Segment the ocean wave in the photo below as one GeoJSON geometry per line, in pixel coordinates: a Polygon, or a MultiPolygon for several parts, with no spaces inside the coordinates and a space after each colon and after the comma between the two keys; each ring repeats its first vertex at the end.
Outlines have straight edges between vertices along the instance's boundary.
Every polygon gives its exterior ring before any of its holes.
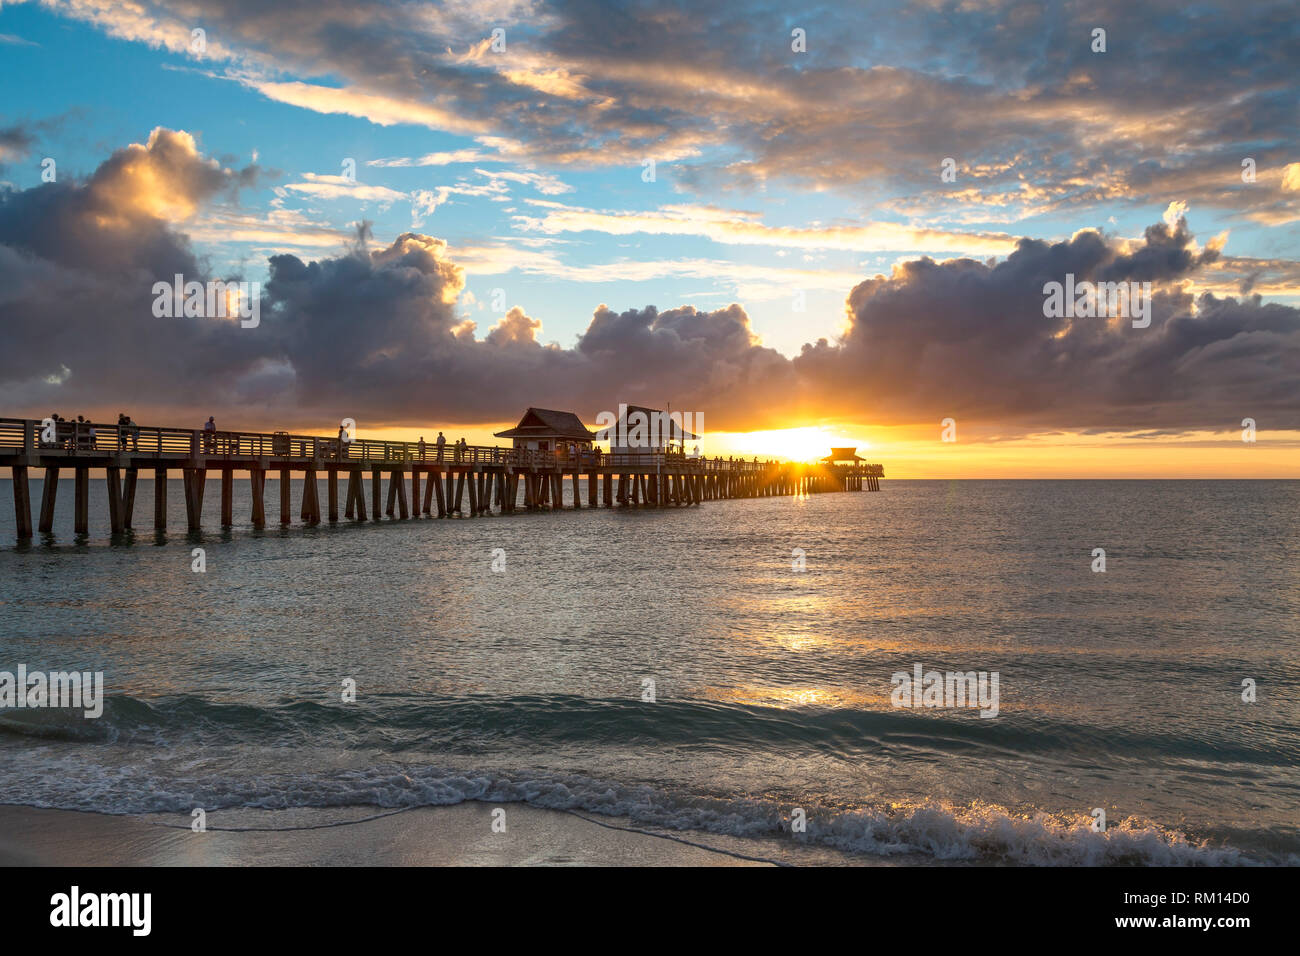
{"type": "Polygon", "coordinates": [[[259,774],[237,777],[156,773],[148,767],[88,767],[81,758],[65,756],[47,762],[47,778],[74,782],[72,786],[50,786],[37,798],[16,778],[0,773],[0,802],[122,815],[169,813],[188,815],[195,806],[209,811],[318,809],[351,807],[406,808],[446,806],[467,802],[524,803],[541,808],[589,813],[629,820],[638,826],[794,844],[880,858],[927,858],[932,861],[1022,865],[1163,865],[1167,866],[1297,864],[1297,856],[1260,855],[1187,837],[1184,833],[1136,818],[1119,820],[1100,832],[1092,830],[1090,816],[1018,812],[986,802],[962,806],[934,801],[882,804],[848,808],[807,806],[799,819],[794,806],[767,799],[706,797],[582,776],[531,771],[468,771],[430,767],[392,766],[312,773],[259,774]]]}
{"type": "Polygon", "coordinates": [[[865,710],[846,708],[773,708],[746,704],[662,698],[652,706],[629,699],[588,698],[568,695],[420,697],[369,694],[364,705],[285,700],[274,704],[220,703],[188,695],[144,700],[122,694],[107,696],[101,718],[84,720],[80,711],[9,709],[0,711],[0,739],[9,736],[88,742],[176,745],[196,738],[262,745],[328,744],[344,747],[380,746],[394,753],[435,742],[455,750],[505,741],[569,745],[636,744],[685,747],[720,752],[777,752],[793,749],[839,757],[908,753],[1094,754],[1102,732],[1108,754],[1133,757],[1185,758],[1267,766],[1290,765],[1293,751],[1271,740],[1238,737],[1227,740],[1096,727],[1030,714],[1005,715],[995,720],[980,719],[975,711],[865,710]]]}
{"type": "MultiPolygon", "coordinates": [[[[963,755],[976,748],[1015,754],[1094,744],[1095,732],[1035,718],[989,721],[894,712],[783,710],[735,704],[663,700],[653,705],[576,697],[454,698],[384,697],[359,707],[285,701],[263,706],[180,697],[145,700],[115,694],[96,721],[57,709],[0,711],[0,803],[133,815],[245,809],[270,810],[355,807],[409,808],[477,801],[529,805],[624,818],[639,826],[790,843],[869,857],[1023,865],[1235,865],[1298,862],[1294,854],[1237,849],[1221,833],[1195,837],[1137,817],[1114,819],[1103,832],[1092,831],[1092,817],[978,802],[961,804],[874,795],[872,801],[805,806],[800,830],[793,805],[778,798],[695,791],[696,783],[653,784],[521,768],[518,755],[538,752],[537,743],[555,744],[565,753],[659,746],[684,751],[733,751],[742,759],[775,752],[822,751],[839,758],[877,752],[911,755],[926,750],[963,755]],[[496,768],[481,756],[493,738],[507,745],[497,750],[496,768]],[[473,769],[455,768],[459,753],[473,769]]],[[[1107,739],[1108,749],[1165,750],[1168,740],[1107,739]]],[[[1271,755],[1242,746],[1258,762],[1271,755]]]]}

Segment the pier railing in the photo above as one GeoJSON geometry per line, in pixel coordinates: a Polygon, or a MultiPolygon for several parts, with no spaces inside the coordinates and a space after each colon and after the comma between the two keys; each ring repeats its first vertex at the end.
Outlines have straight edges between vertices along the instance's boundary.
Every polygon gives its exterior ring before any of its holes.
{"type": "MultiPolygon", "coordinates": [[[[311,459],[324,461],[373,462],[460,466],[496,465],[517,468],[557,468],[565,470],[616,466],[653,471],[668,467],[711,473],[761,473],[785,464],[779,460],[700,457],[673,451],[619,452],[553,450],[544,451],[495,446],[470,445],[459,448],[450,442],[440,448],[437,443],[303,435],[280,432],[269,433],[62,421],[48,424],[40,420],[0,418],[0,453],[36,452],[75,459],[127,454],[135,457],[229,459],[311,459]]],[[[864,475],[881,466],[859,466],[864,475]]]]}

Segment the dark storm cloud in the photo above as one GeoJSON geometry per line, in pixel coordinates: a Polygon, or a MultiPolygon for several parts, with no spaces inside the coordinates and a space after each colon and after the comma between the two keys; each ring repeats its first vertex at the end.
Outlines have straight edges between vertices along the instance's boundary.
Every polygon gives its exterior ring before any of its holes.
{"type": "Polygon", "coordinates": [[[32,414],[57,408],[65,415],[105,402],[133,401],[184,407],[188,396],[198,405],[207,393],[220,392],[239,375],[257,368],[264,359],[235,323],[188,319],[160,320],[153,317],[153,284],[179,273],[187,278],[209,278],[185,236],[170,226],[171,217],[191,214],[206,200],[237,184],[241,175],[202,159],[188,134],[159,129],[146,142],[117,151],[83,183],[64,179],[28,189],[0,191],[0,329],[5,347],[0,352],[0,391],[5,407],[21,407],[32,414]]]}
{"type": "Polygon", "coordinates": [[[460,269],[448,260],[444,242],[417,234],[405,234],[385,249],[307,264],[293,256],[275,256],[266,293],[277,354],[288,356],[295,370],[296,398],[305,406],[387,423],[469,422],[507,420],[529,405],[579,409],[588,418],[621,402],[705,402],[721,396],[753,406],[777,379],[792,377],[788,361],[773,351],[756,346],[744,310],[735,305],[707,313],[687,307],[660,312],[653,307],[616,314],[602,305],[573,350],[539,342],[540,322],[515,308],[483,335],[458,316],[455,302],[464,285],[460,269]]]}
{"type": "Polygon", "coordinates": [[[1225,428],[1244,417],[1268,418],[1273,427],[1300,428],[1300,409],[1293,398],[1300,388],[1300,310],[1252,298],[1193,297],[1181,291],[1177,281],[1194,276],[1219,255],[1213,247],[1196,252],[1184,220],[1172,228],[1162,223],[1147,229],[1144,243],[1123,250],[1089,230],[1059,244],[1025,239],[1005,261],[994,265],[967,260],[907,262],[892,274],[860,283],[848,296],[850,327],[840,344],[807,346],[795,362],[802,378],[846,392],[870,382],[876,413],[887,420],[934,421],[947,417],[1024,429],[1036,427],[1078,429],[1225,428]],[[1063,281],[1068,272],[1078,281],[1154,282],[1150,328],[1134,328],[1129,319],[1044,317],[1044,284],[1063,281]]]}
{"type": "Polygon", "coordinates": [[[1249,415],[1275,428],[1300,427],[1300,312],[1256,298],[1190,297],[1181,284],[1219,264],[1217,245],[1198,246],[1183,218],[1149,227],[1141,241],[1123,243],[1086,230],[1061,243],[1022,239],[1004,262],[913,260],[857,285],[847,294],[848,328],[840,341],[811,343],[792,361],[759,343],[740,304],[715,310],[599,307],[572,348],[543,342],[540,318],[514,308],[490,329],[478,330],[460,311],[464,277],[442,240],[410,232],[375,250],[365,222],[346,254],[309,263],[289,254],[272,257],[256,329],[222,318],[155,318],[153,284],[181,272],[187,279],[210,279],[177,223],[199,214],[204,201],[237,187],[244,175],[203,158],[188,134],[157,129],[146,144],[120,149],[83,182],[59,182],[0,195],[0,408],[27,415],[130,412],[139,420],[193,421],[210,414],[239,427],[323,427],[347,415],[372,424],[447,424],[510,420],[529,404],[575,409],[589,419],[626,401],[703,412],[714,430],[780,426],[797,417],[917,423],[949,417],[998,425],[1004,433],[1048,428],[1221,429],[1249,415]],[[1071,274],[1078,280],[1153,282],[1151,327],[1137,330],[1126,320],[1045,318],[1043,286],[1071,274]]]}

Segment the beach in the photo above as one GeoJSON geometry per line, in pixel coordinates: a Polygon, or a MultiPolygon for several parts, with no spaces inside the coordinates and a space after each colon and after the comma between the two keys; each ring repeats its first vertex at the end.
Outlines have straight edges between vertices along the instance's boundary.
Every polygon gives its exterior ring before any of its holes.
{"type": "Polygon", "coordinates": [[[375,819],[372,808],[350,814],[300,813],[276,826],[275,818],[245,819],[228,825],[269,827],[241,831],[220,829],[231,815],[212,814],[212,829],[198,834],[174,814],[125,816],[13,806],[0,807],[0,866],[581,866],[760,866],[773,864],[744,859],[726,848],[708,849],[629,829],[620,821],[593,822],[568,813],[519,805],[508,806],[506,832],[492,831],[492,807],[486,804],[465,804],[449,807],[421,807],[375,819]],[[364,822],[342,823],[350,817],[364,822]]]}

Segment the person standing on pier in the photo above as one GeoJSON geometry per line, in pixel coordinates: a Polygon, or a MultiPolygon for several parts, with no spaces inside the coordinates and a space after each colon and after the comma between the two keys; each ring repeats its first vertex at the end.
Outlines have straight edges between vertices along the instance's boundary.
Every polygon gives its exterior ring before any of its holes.
{"type": "Polygon", "coordinates": [[[215,430],[216,432],[214,417],[210,416],[203,427],[204,435],[204,450],[208,453],[215,453],[215,430]]]}
{"type": "Polygon", "coordinates": [[[419,452],[419,457],[422,462],[426,457],[426,445],[424,437],[420,436],[418,444],[419,452]]]}
{"type": "Polygon", "coordinates": [[[436,441],[437,451],[437,461],[443,461],[446,442],[446,440],[441,430],[438,434],[436,441]]]}

